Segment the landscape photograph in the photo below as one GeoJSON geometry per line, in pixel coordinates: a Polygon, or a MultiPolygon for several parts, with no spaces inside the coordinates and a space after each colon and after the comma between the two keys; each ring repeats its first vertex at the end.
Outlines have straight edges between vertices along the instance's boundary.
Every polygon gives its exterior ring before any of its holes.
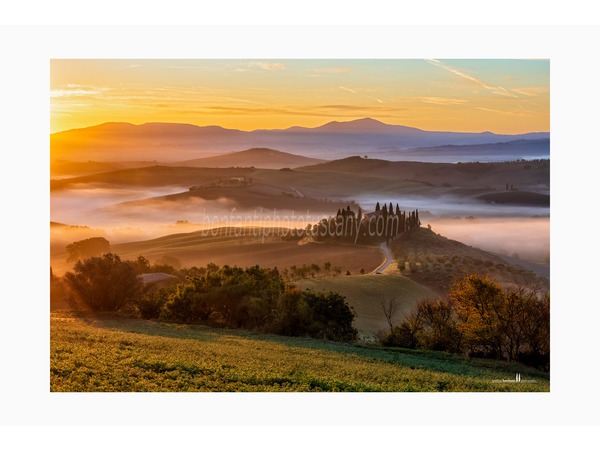
{"type": "Polygon", "coordinates": [[[49,155],[50,334],[49,391],[62,392],[550,392],[550,60],[535,59],[51,59],[50,64],[50,118],[49,155]]]}

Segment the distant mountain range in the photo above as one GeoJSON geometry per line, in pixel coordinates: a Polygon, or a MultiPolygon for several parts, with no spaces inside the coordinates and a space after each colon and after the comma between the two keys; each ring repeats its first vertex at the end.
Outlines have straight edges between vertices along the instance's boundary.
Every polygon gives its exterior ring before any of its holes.
{"type": "MultiPolygon", "coordinates": [[[[504,142],[468,145],[445,145],[433,147],[425,147],[401,151],[402,160],[408,161],[431,162],[472,162],[476,161],[483,162],[492,162],[525,159],[548,159],[550,155],[550,138],[540,139],[520,139],[504,142]]],[[[373,157],[395,160],[399,150],[388,150],[372,154],[373,157]]]]}
{"type": "Polygon", "coordinates": [[[315,128],[293,127],[282,130],[264,130],[244,131],[213,126],[198,126],[187,124],[163,123],[148,123],[140,125],[125,123],[107,123],[87,128],[63,131],[51,135],[51,159],[78,161],[128,161],[155,160],[170,163],[217,156],[250,148],[272,148],[308,157],[333,159],[356,155],[371,155],[393,160],[402,160],[404,155],[426,154],[423,150],[406,152],[411,149],[445,146],[466,146],[546,139],[550,137],[548,132],[530,133],[515,135],[502,135],[489,132],[469,133],[438,131],[429,131],[398,125],[390,125],[369,118],[345,122],[331,122],[315,128]]]}

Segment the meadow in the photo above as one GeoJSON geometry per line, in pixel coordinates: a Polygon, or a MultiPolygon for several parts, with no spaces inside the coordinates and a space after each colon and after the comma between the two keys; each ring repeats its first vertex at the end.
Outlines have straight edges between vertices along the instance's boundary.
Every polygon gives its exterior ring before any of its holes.
{"type": "Polygon", "coordinates": [[[362,336],[366,338],[374,336],[380,331],[390,331],[382,308],[381,300],[388,301],[393,299],[398,303],[399,307],[393,323],[398,324],[403,321],[405,317],[420,300],[434,298],[438,295],[435,292],[419,284],[404,276],[397,274],[367,274],[348,276],[304,279],[294,282],[300,289],[311,289],[317,292],[323,291],[327,292],[331,291],[339,293],[345,297],[348,304],[354,309],[357,314],[354,325],[362,336]]]}
{"type": "Polygon", "coordinates": [[[493,360],[469,359],[440,352],[367,347],[306,338],[295,338],[260,334],[248,331],[213,328],[203,326],[161,323],[113,315],[92,315],[88,313],[63,310],[51,312],[50,391],[58,392],[117,391],[121,392],[212,391],[300,391],[304,392],[335,391],[375,391],[379,392],[410,391],[434,392],[443,391],[540,391],[549,392],[549,374],[519,364],[493,360]],[[523,381],[519,383],[499,380],[514,380],[517,372],[523,381]]]}

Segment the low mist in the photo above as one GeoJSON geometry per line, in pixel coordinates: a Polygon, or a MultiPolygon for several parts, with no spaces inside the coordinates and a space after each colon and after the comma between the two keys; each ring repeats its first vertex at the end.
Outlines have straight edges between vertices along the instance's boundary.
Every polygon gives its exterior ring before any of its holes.
{"type": "Polygon", "coordinates": [[[502,218],[452,219],[431,219],[423,223],[423,227],[430,223],[433,231],[446,237],[474,247],[500,254],[549,266],[550,242],[550,220],[548,216],[543,218],[502,218]]]}
{"type": "MultiPolygon", "coordinates": [[[[51,193],[51,220],[70,225],[86,226],[90,228],[65,228],[53,230],[53,241],[56,247],[90,236],[104,236],[113,244],[150,239],[174,233],[184,233],[220,227],[270,227],[303,228],[309,223],[313,224],[336,212],[276,210],[256,208],[244,209],[227,198],[205,200],[199,197],[192,197],[182,201],[149,198],[183,192],[180,187],[141,189],[107,187],[97,185],[92,187],[57,191],[51,193]]],[[[374,210],[376,202],[398,204],[402,210],[419,210],[423,227],[429,224],[436,233],[472,246],[504,255],[547,265],[549,261],[550,225],[548,207],[486,204],[465,197],[445,196],[436,198],[363,195],[356,199],[365,212],[374,210]]]]}

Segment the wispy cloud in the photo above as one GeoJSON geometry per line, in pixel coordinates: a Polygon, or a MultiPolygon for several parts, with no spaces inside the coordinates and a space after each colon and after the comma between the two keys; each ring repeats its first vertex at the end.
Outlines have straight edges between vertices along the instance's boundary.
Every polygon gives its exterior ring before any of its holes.
{"type": "Polygon", "coordinates": [[[281,63],[269,62],[253,62],[255,63],[251,63],[251,66],[260,68],[261,69],[271,71],[277,70],[281,70],[285,69],[285,65],[281,63]]]}
{"type": "Polygon", "coordinates": [[[332,74],[347,73],[353,70],[349,67],[330,67],[328,68],[317,68],[312,70],[311,72],[315,74],[332,74]]]}
{"type": "Polygon", "coordinates": [[[366,97],[376,101],[377,102],[383,104],[384,102],[380,99],[376,97],[370,96],[366,96],[366,97]]]}
{"type": "Polygon", "coordinates": [[[358,88],[353,86],[351,87],[345,86],[341,86],[341,85],[337,87],[342,90],[353,94],[357,94],[375,101],[379,103],[384,103],[384,101],[377,97],[371,96],[373,95],[362,94],[361,91],[373,91],[369,89],[358,88]]]}
{"type": "Polygon", "coordinates": [[[486,83],[480,79],[470,75],[456,68],[447,65],[443,63],[438,60],[432,59],[428,59],[427,62],[446,71],[462,78],[470,81],[476,84],[494,94],[502,96],[514,98],[518,98],[518,95],[510,92],[502,86],[493,86],[486,83]]]}
{"type": "Polygon", "coordinates": [[[357,93],[356,90],[353,89],[349,87],[339,85],[338,88],[347,92],[349,92],[353,94],[355,94],[357,93]]]}
{"type": "Polygon", "coordinates": [[[527,87],[529,88],[524,88],[512,89],[512,91],[517,93],[518,94],[529,97],[534,97],[547,94],[547,88],[541,87],[527,87]]]}
{"type": "Polygon", "coordinates": [[[421,101],[419,102],[441,105],[461,105],[469,102],[465,99],[451,98],[443,97],[417,97],[413,100],[421,101]]]}
{"type": "Polygon", "coordinates": [[[66,89],[55,89],[50,91],[50,97],[54,98],[77,97],[82,97],[99,96],[108,89],[105,88],[89,88],[81,87],[78,85],[69,84],[66,89]]]}
{"type": "Polygon", "coordinates": [[[520,105],[518,105],[518,109],[510,110],[504,110],[485,107],[476,107],[474,108],[482,111],[514,116],[529,116],[530,112],[528,111],[520,105]]]}

